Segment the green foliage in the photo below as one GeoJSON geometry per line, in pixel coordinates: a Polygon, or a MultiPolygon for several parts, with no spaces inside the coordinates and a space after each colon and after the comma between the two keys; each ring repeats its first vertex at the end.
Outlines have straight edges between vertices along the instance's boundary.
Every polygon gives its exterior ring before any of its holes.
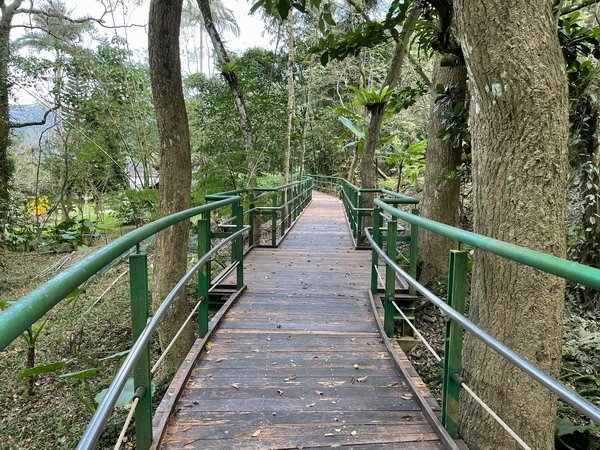
{"type": "Polygon", "coordinates": [[[593,70],[591,62],[587,59],[591,56],[597,59],[600,58],[600,28],[588,28],[580,23],[581,15],[578,11],[574,13],[561,17],[558,23],[559,27],[558,34],[567,68],[572,95],[576,96],[587,84],[593,70]],[[582,62],[581,57],[585,59],[582,62]]]}
{"type": "Polygon", "coordinates": [[[158,199],[158,191],[155,189],[147,189],[139,190],[130,189],[121,191],[112,194],[110,202],[115,213],[116,220],[123,225],[132,225],[139,226],[152,220],[155,216],[158,199]]]}
{"type": "MultiPolygon", "coordinates": [[[[362,128],[358,128],[350,119],[344,116],[340,115],[338,118],[341,123],[349,130],[354,134],[354,136],[360,140],[364,141],[366,136],[366,132],[364,129],[364,125],[362,128]]],[[[351,145],[355,143],[351,143],[347,145],[351,145]]]]}
{"type": "Polygon", "coordinates": [[[403,148],[389,155],[386,162],[391,165],[395,165],[401,173],[402,177],[410,183],[414,187],[418,187],[418,180],[424,172],[425,168],[425,154],[427,147],[427,140],[425,139],[403,148]]]}
{"type": "Polygon", "coordinates": [[[468,117],[469,113],[468,108],[464,100],[458,98],[462,97],[461,88],[458,84],[447,86],[439,84],[435,86],[435,91],[438,95],[436,99],[436,108],[450,105],[453,106],[442,114],[442,127],[439,132],[438,137],[444,140],[449,140],[455,148],[463,144],[468,147],[464,150],[468,152],[468,148],[470,148],[470,132],[468,124],[468,117]]]}
{"type": "Polygon", "coordinates": [[[101,370],[98,368],[90,368],[82,370],[59,375],[59,378],[66,379],[77,379],[82,380],[94,375],[98,373],[101,370]]]}
{"type": "Polygon", "coordinates": [[[397,26],[403,22],[411,2],[398,0],[393,0],[390,4],[384,20],[380,21],[367,21],[359,23],[354,30],[340,33],[336,33],[336,30],[325,27],[325,20],[322,24],[323,37],[319,41],[319,43],[310,49],[311,52],[320,54],[320,60],[322,65],[327,65],[332,59],[342,60],[350,56],[357,56],[363,48],[373,48],[392,39],[398,39],[398,33],[397,26]]]}
{"type": "MultiPolygon", "coordinates": [[[[287,106],[287,80],[285,56],[261,49],[250,49],[236,57],[236,74],[244,92],[246,105],[253,124],[253,133],[255,141],[255,152],[250,154],[245,150],[243,136],[230,88],[221,77],[207,77],[203,74],[195,74],[186,78],[185,85],[189,100],[189,112],[193,162],[198,169],[194,174],[194,203],[203,202],[205,194],[241,187],[248,183],[248,173],[254,166],[259,169],[257,174],[278,172],[282,166],[287,106]]],[[[298,129],[293,129],[292,144],[297,145],[299,138],[298,129]]]]}
{"type": "Polygon", "coordinates": [[[357,88],[353,86],[347,86],[354,94],[356,102],[370,111],[384,108],[386,104],[392,95],[392,89],[388,86],[384,86],[379,89],[373,88],[357,88]]]}
{"type": "MultiPolygon", "coordinates": [[[[121,392],[114,407],[126,407],[132,403],[135,392],[134,383],[134,378],[129,378],[126,383],[121,392]]],[[[98,393],[95,397],[95,400],[98,404],[102,402],[108,390],[108,388],[98,393]]]]}
{"type": "Polygon", "coordinates": [[[10,249],[17,251],[29,251],[34,247],[34,243],[39,234],[39,225],[34,222],[26,207],[26,200],[13,195],[9,201],[0,206],[8,214],[4,215],[0,215],[0,220],[6,216],[6,223],[1,224],[0,228],[3,232],[2,242],[10,249]]]}
{"type": "Polygon", "coordinates": [[[64,367],[66,363],[65,361],[59,361],[51,363],[36,365],[34,367],[22,370],[18,375],[20,378],[24,378],[33,377],[38,375],[52,373],[57,371],[64,367]]]}
{"type": "Polygon", "coordinates": [[[429,91],[429,87],[420,81],[417,81],[416,87],[410,86],[406,86],[400,89],[395,89],[390,96],[388,103],[388,108],[397,113],[401,111],[406,110],[411,107],[429,91]]]}
{"type": "Polygon", "coordinates": [[[600,434],[600,427],[592,423],[583,425],[574,425],[572,421],[566,418],[562,418],[557,421],[556,429],[557,449],[576,450],[580,449],[585,450],[596,450],[600,448],[600,444],[592,441],[592,434],[600,434]]]}
{"type": "Polygon", "coordinates": [[[54,226],[49,226],[44,234],[43,242],[45,245],[58,246],[65,243],[70,248],[74,249],[78,247],[91,245],[95,239],[101,234],[97,231],[96,223],[88,219],[69,219],[59,223],[54,226]]]}

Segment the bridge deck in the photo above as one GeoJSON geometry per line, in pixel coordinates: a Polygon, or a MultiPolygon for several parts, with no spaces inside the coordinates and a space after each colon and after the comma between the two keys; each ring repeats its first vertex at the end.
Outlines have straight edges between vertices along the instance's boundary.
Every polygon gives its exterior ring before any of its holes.
{"type": "Polygon", "coordinates": [[[189,379],[177,400],[174,391],[166,394],[173,397],[173,408],[170,417],[160,407],[154,425],[165,428],[159,448],[299,448],[349,446],[356,448],[424,449],[443,448],[437,427],[427,420],[406,380],[397,369],[380,336],[366,292],[369,284],[369,254],[353,249],[340,201],[315,191],[312,203],[278,249],[254,249],[245,260],[247,289],[230,308],[211,338],[208,351],[195,361],[198,348],[192,351],[186,363],[190,370],[189,379]]]}

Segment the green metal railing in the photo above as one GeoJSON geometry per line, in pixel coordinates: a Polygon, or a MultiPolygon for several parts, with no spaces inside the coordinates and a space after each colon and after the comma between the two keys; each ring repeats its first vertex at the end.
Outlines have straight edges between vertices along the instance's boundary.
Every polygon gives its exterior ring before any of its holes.
{"type": "Polygon", "coordinates": [[[467,255],[466,251],[452,250],[449,256],[449,269],[446,302],[433,294],[416,280],[416,252],[411,254],[411,268],[408,272],[398,265],[396,248],[397,236],[397,221],[401,220],[411,225],[414,235],[421,228],[499,256],[595,289],[600,289],[600,270],[533,250],[439,223],[399,209],[391,205],[384,199],[376,199],[372,218],[373,228],[366,227],[364,232],[372,247],[372,257],[371,270],[372,274],[371,295],[378,295],[378,266],[380,258],[385,262],[386,272],[383,297],[385,334],[392,338],[394,331],[396,283],[398,275],[407,282],[411,288],[451,317],[446,329],[443,364],[442,423],[453,438],[457,437],[460,393],[468,388],[462,378],[462,351],[463,329],[471,333],[506,359],[580,412],[600,424],[600,409],[574,392],[504,345],[465,317],[465,307],[467,291],[467,255]],[[383,237],[379,227],[387,220],[387,236],[383,237]]]}
{"type": "MultiPolygon", "coordinates": [[[[196,324],[199,337],[205,336],[209,330],[209,298],[211,291],[235,268],[235,288],[239,293],[244,287],[244,234],[261,223],[259,217],[266,215],[270,218],[271,246],[278,245],[311,200],[312,180],[306,177],[299,181],[282,186],[250,188],[207,196],[210,203],[173,214],[145,225],[113,241],[56,276],[0,313],[0,352],[78,287],[121,256],[129,252],[132,335],[133,344],[96,411],[79,444],[78,449],[93,449],[129,376],[133,373],[135,392],[135,421],[136,449],[148,449],[152,441],[152,418],[151,377],[171,345],[151,368],[150,340],[171,306],[190,280],[197,275],[197,304],[181,328],[197,313],[196,324]],[[140,243],[161,231],[197,216],[202,216],[197,222],[197,250],[198,260],[171,291],[152,315],[150,315],[147,254],[139,252],[140,243]],[[214,278],[211,272],[211,262],[229,244],[230,263],[214,278]],[[271,206],[258,206],[258,200],[267,196],[271,206]],[[212,222],[217,222],[216,230],[211,226],[212,222]]],[[[253,240],[251,232],[247,242],[249,248],[260,245],[260,240],[253,240]]],[[[172,343],[177,339],[179,332],[173,339],[172,343]]]]}
{"type": "MultiPolygon", "coordinates": [[[[274,187],[251,187],[208,195],[204,198],[208,201],[217,201],[233,195],[242,197],[242,202],[246,207],[244,214],[244,223],[252,226],[253,230],[249,237],[249,246],[276,247],[289,231],[305,207],[312,199],[312,190],[313,180],[309,176],[302,179],[285,185],[274,187]],[[267,234],[269,238],[269,244],[263,244],[262,234],[267,234]]],[[[220,226],[228,226],[232,219],[221,222],[220,226]]]]}
{"type": "Polygon", "coordinates": [[[363,231],[364,226],[370,223],[372,215],[373,207],[366,206],[369,202],[368,198],[380,197],[390,204],[399,205],[416,205],[419,201],[415,198],[385,189],[371,189],[361,188],[340,177],[317,175],[311,175],[315,188],[324,192],[332,194],[339,194],[344,206],[345,212],[356,248],[360,248],[364,249],[368,248],[363,231]]]}

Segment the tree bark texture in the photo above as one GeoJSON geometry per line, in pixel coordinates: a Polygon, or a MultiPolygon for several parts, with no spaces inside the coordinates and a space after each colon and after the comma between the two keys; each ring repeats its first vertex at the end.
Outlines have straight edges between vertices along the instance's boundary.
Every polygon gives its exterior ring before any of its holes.
{"type": "MultiPolygon", "coordinates": [[[[149,59],[152,89],[156,114],[160,146],[159,191],[158,215],[162,217],[190,207],[191,189],[191,155],[188,122],[182,88],[179,35],[182,6],[182,0],[152,0],[150,7],[149,30],[149,59]]],[[[187,265],[189,221],[185,221],[159,233],[157,237],[154,264],[154,286],[152,299],[154,310],[162,302],[168,293],[186,272],[187,265]]],[[[185,291],[174,302],[159,331],[159,339],[163,349],[167,346],[180,327],[191,310],[185,291]]],[[[194,333],[193,324],[189,324],[165,360],[163,375],[168,376],[178,368],[194,341],[194,333]]]]}
{"type": "MultiPolygon", "coordinates": [[[[432,89],[431,96],[431,107],[428,126],[428,144],[426,153],[425,178],[424,187],[421,204],[421,213],[424,217],[453,226],[457,226],[460,197],[460,180],[456,173],[456,169],[461,163],[462,146],[451,139],[443,139],[439,137],[439,133],[444,127],[444,116],[452,111],[457,102],[465,100],[466,82],[466,68],[462,66],[441,66],[439,57],[433,71],[433,86],[440,85],[447,87],[457,85],[459,90],[454,102],[449,102],[443,105],[436,104],[437,93],[432,89]]],[[[423,263],[423,269],[421,273],[421,281],[427,281],[447,272],[449,253],[451,249],[456,248],[456,242],[440,235],[423,230],[419,237],[419,245],[420,259],[423,263]]]]}
{"type": "MultiPolygon", "coordinates": [[[[490,0],[483,2],[458,0],[454,3],[460,40],[468,71],[469,81],[474,191],[474,229],[478,233],[561,257],[565,257],[565,198],[567,174],[568,94],[565,65],[557,36],[552,0],[516,0],[508,7],[504,0],[490,0]]],[[[476,251],[469,315],[474,322],[542,369],[556,376],[560,370],[564,291],[564,280],[480,251],[476,251]]],[[[554,449],[556,399],[537,383],[467,333],[463,357],[465,381],[532,447],[538,449],[554,449]]],[[[470,449],[514,449],[518,445],[467,395],[462,395],[461,433],[470,449]]]]}
{"type": "MultiPolygon", "coordinates": [[[[362,188],[375,188],[377,183],[377,175],[374,161],[376,148],[378,143],[385,112],[385,104],[370,108],[370,119],[365,143],[363,153],[360,172],[361,184],[362,188]]],[[[420,9],[416,2],[408,12],[398,39],[384,85],[394,89],[398,81],[405,57],[406,49],[411,34],[420,15],[420,9]]],[[[372,207],[373,195],[364,196],[364,207],[372,207]]]]}
{"type": "Polygon", "coordinates": [[[255,179],[257,167],[252,159],[255,143],[249,114],[246,106],[242,89],[236,74],[230,65],[231,61],[214,23],[210,7],[210,0],[197,0],[198,5],[203,17],[206,31],[210,38],[221,68],[221,72],[231,90],[240,121],[240,124],[243,136],[248,168],[248,176],[249,180],[255,179]]]}
{"type": "Polygon", "coordinates": [[[10,122],[9,99],[9,76],[10,50],[10,33],[12,21],[17,10],[20,6],[23,0],[17,0],[8,5],[2,4],[1,9],[2,15],[0,19],[0,243],[3,238],[3,231],[6,223],[8,211],[9,191],[9,187],[13,169],[8,156],[8,150],[10,143],[10,122]]]}

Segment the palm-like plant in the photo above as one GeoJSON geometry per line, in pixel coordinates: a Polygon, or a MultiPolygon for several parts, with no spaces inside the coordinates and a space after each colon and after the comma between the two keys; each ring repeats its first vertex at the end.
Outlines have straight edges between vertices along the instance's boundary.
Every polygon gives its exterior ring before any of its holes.
{"type": "MultiPolygon", "coordinates": [[[[206,31],[203,18],[198,8],[196,0],[185,0],[182,18],[182,29],[191,29],[198,32],[200,41],[197,49],[194,49],[194,53],[198,50],[198,72],[203,72],[204,62],[205,57],[204,50],[206,31]]],[[[240,29],[235,19],[233,12],[225,6],[222,0],[210,0],[210,6],[214,23],[219,33],[228,32],[237,37],[240,35],[240,29]]],[[[210,55],[206,55],[207,65],[209,67],[210,55]]]]}

